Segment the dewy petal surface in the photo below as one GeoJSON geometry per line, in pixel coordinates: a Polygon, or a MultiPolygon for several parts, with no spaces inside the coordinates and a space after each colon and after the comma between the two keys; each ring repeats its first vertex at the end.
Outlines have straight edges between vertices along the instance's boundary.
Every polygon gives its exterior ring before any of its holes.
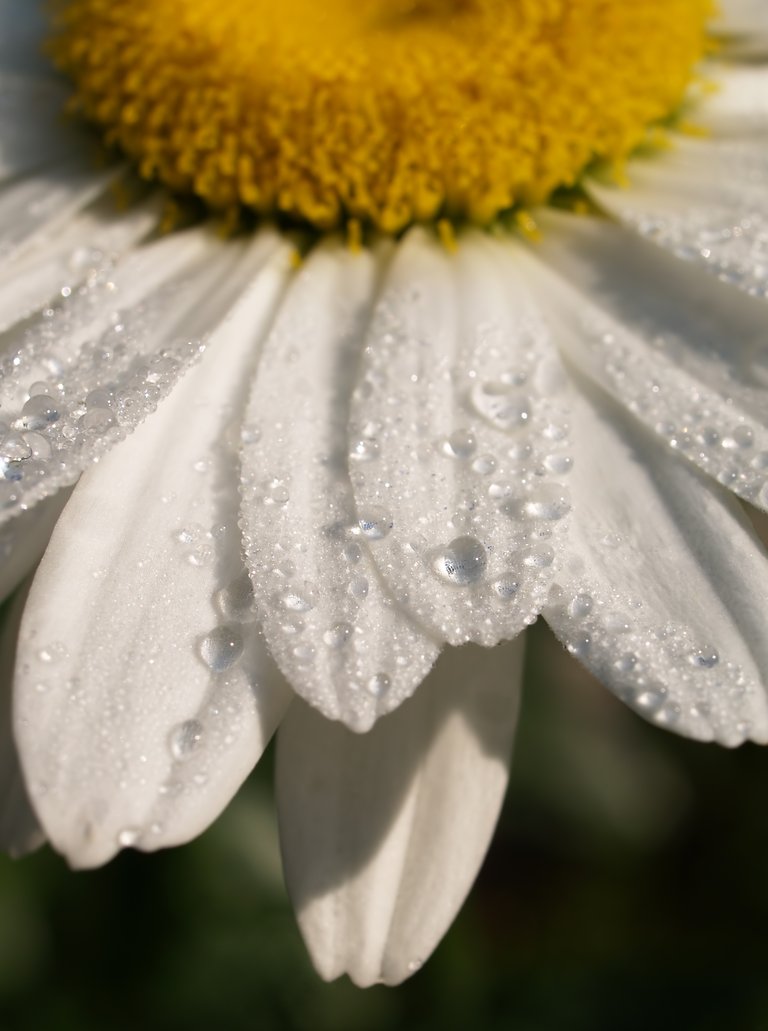
{"type": "Polygon", "coordinates": [[[360,379],[353,398],[350,429],[351,453],[358,456],[352,476],[357,501],[360,530],[397,600],[432,633],[456,645],[471,639],[489,646],[516,634],[536,617],[551,577],[552,540],[562,532],[570,506],[563,479],[571,463],[567,454],[567,418],[558,401],[562,374],[544,328],[500,256],[478,236],[467,237],[452,256],[422,231],[413,231],[398,249],[368,334],[360,379]]]}
{"type": "Polygon", "coordinates": [[[346,972],[357,985],[397,984],[418,969],[450,925],[474,880],[493,832],[505,790],[517,711],[522,647],[521,640],[491,649],[447,649],[415,696],[363,737],[327,721],[301,702],[291,707],[278,735],[277,786],[282,846],[286,879],[303,934],[318,971],[329,981],[346,972]]]}
{"type": "Polygon", "coordinates": [[[639,158],[628,163],[629,186],[621,188],[592,181],[588,186],[589,192],[608,211],[641,235],[664,247],[677,256],[694,262],[717,277],[757,297],[768,298],[768,139],[752,136],[745,139],[676,139],[672,151],[662,156],[639,158]]]}
{"type": "Polygon", "coordinates": [[[525,273],[563,353],[583,371],[598,382],[679,453],[746,500],[768,509],[768,350],[767,305],[705,275],[694,266],[669,255],[618,226],[600,219],[542,213],[543,236],[525,273]]]}
{"type": "Polygon", "coordinates": [[[203,350],[207,335],[221,322],[254,273],[254,252],[243,244],[218,240],[212,231],[201,229],[172,235],[131,252],[113,268],[107,256],[96,262],[83,285],[40,314],[31,327],[21,324],[3,336],[5,354],[0,361],[0,411],[8,428],[0,442],[0,460],[5,466],[5,481],[0,481],[0,522],[76,480],[82,470],[138,425],[151,412],[203,350]]]}
{"type": "Polygon", "coordinates": [[[35,849],[43,842],[44,836],[29,801],[13,735],[12,716],[12,679],[19,628],[29,585],[27,582],[5,609],[0,634],[0,849],[14,856],[22,855],[35,849]]]}
{"type": "Polygon", "coordinates": [[[355,730],[368,730],[377,716],[394,708],[414,691],[436,659],[439,646],[416,626],[382,586],[360,527],[347,468],[347,425],[350,395],[380,269],[372,252],[353,254],[341,244],[316,248],[295,279],[263,349],[247,413],[243,449],[242,523],[247,557],[264,632],[271,651],[294,688],[328,717],[343,720],[355,730]]]}
{"type": "Polygon", "coordinates": [[[543,612],[549,623],[568,646],[605,684],[643,715],[662,726],[696,738],[734,746],[748,738],[768,743],[768,646],[763,618],[768,602],[768,559],[735,498],[671,455],[649,432],[591,385],[583,383],[584,394],[575,400],[573,420],[576,456],[572,478],[574,511],[567,555],[556,576],[557,590],[543,612]]]}
{"type": "Polygon", "coordinates": [[[249,603],[237,532],[237,447],[239,419],[258,344],[288,272],[288,248],[267,233],[250,244],[252,267],[263,266],[198,365],[136,434],[82,478],[59,524],[32,586],[21,631],[16,680],[16,731],[30,793],[51,841],[76,867],[103,863],[126,844],[150,849],[187,840],[205,829],[229,800],[265,747],[292,694],[271,662],[249,603]]]}

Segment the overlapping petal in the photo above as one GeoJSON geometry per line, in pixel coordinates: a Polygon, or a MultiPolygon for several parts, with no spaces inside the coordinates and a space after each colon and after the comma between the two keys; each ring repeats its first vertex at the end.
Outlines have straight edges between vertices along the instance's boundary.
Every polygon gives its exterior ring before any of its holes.
{"type": "Polygon", "coordinates": [[[258,343],[287,273],[288,249],[269,233],[250,244],[252,267],[262,266],[203,360],[135,435],[81,479],[62,517],[32,585],[21,631],[16,679],[16,732],[30,794],[51,841],[77,866],[100,864],[125,845],[150,849],[190,839],[219,813],[263,751],[291,694],[275,669],[255,621],[241,559],[237,524],[236,459],[240,411],[258,343]]]}
{"type": "Polygon", "coordinates": [[[505,791],[518,705],[522,650],[520,641],[488,650],[471,645],[445,651],[415,696],[364,736],[355,735],[300,703],[292,707],[278,733],[277,787],[282,849],[287,883],[307,946],[321,975],[330,981],[346,972],[359,985],[399,983],[415,971],[430,954],[457,913],[477,873],[494,828],[505,791]]]}

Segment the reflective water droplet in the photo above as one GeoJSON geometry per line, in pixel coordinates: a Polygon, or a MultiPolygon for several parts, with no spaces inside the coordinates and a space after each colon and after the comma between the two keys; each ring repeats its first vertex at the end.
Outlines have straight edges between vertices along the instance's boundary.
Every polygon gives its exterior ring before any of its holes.
{"type": "Polygon", "coordinates": [[[362,438],[352,442],[349,452],[349,458],[356,462],[367,462],[372,461],[378,458],[380,453],[380,444],[374,439],[362,438]]]}
{"type": "Polygon", "coordinates": [[[549,546],[543,545],[526,549],[522,554],[522,560],[524,564],[530,568],[539,569],[543,569],[551,566],[554,560],[555,556],[554,550],[549,546]]]}
{"type": "Polygon", "coordinates": [[[201,657],[213,672],[221,672],[232,666],[241,656],[243,649],[243,641],[240,630],[235,626],[226,625],[218,627],[213,630],[201,640],[199,648],[201,657]]]}
{"type": "Polygon", "coordinates": [[[665,693],[659,689],[647,689],[639,691],[635,694],[633,700],[636,707],[646,712],[653,712],[658,709],[665,702],[665,693]]]}
{"type": "Polygon", "coordinates": [[[59,420],[60,412],[57,402],[48,395],[37,395],[30,398],[24,405],[21,412],[21,423],[24,429],[39,430],[59,420]]]}
{"type": "Polygon", "coordinates": [[[290,498],[289,491],[282,481],[274,479],[268,485],[264,497],[265,504],[268,504],[281,506],[287,504],[290,498]]]}
{"type": "Polygon", "coordinates": [[[515,597],[519,590],[520,584],[514,573],[510,572],[506,572],[492,581],[491,585],[491,589],[500,600],[506,602],[511,602],[515,597]]]}
{"type": "Polygon", "coordinates": [[[688,662],[696,668],[705,669],[710,669],[716,666],[719,661],[719,655],[717,651],[710,646],[703,646],[693,650],[688,657],[688,662]]]}
{"type": "Polygon", "coordinates": [[[204,727],[198,720],[192,719],[175,726],[169,735],[169,747],[174,760],[183,761],[188,759],[200,748],[204,734],[204,727]]]}
{"type": "Polygon", "coordinates": [[[754,439],[754,433],[748,426],[742,425],[737,425],[728,433],[722,438],[721,445],[725,450],[745,450],[752,447],[754,439]]]}
{"type": "Polygon", "coordinates": [[[352,565],[356,564],[362,559],[362,548],[355,542],[351,542],[344,547],[342,554],[347,562],[352,565]]]}
{"type": "Polygon", "coordinates": [[[544,459],[544,466],[547,471],[557,475],[563,475],[569,473],[573,466],[573,459],[569,455],[555,454],[547,455],[544,459]]]}
{"type": "Polygon", "coordinates": [[[323,637],[324,643],[329,647],[335,649],[339,649],[345,646],[353,632],[353,628],[349,623],[343,622],[338,622],[324,632],[323,637]]]}
{"type": "Polygon", "coordinates": [[[569,612],[571,616],[578,619],[582,619],[589,615],[593,609],[594,603],[592,596],[586,593],[580,593],[573,598],[569,605],[569,612]]]}
{"type": "Polygon", "coordinates": [[[386,673],[377,673],[368,680],[367,687],[368,691],[375,697],[380,698],[384,696],[390,689],[391,685],[391,679],[386,673]]]}
{"type": "Polygon", "coordinates": [[[448,457],[460,460],[467,460],[473,455],[476,449],[476,439],[474,435],[470,430],[461,428],[456,430],[442,443],[441,447],[442,453],[448,457]]]}
{"type": "Polygon", "coordinates": [[[555,484],[544,484],[522,501],[519,506],[519,510],[525,518],[550,521],[556,521],[562,518],[569,512],[571,507],[569,494],[565,489],[555,484]]]}
{"type": "Polygon", "coordinates": [[[385,538],[393,528],[393,520],[390,512],[382,507],[375,506],[367,509],[359,515],[358,526],[361,533],[370,540],[379,540],[385,538]]]}
{"type": "Polygon", "coordinates": [[[634,670],[637,664],[637,657],[634,653],[628,652],[621,656],[614,663],[614,668],[621,673],[628,673],[634,670]]]}
{"type": "Polygon", "coordinates": [[[308,644],[300,644],[293,648],[292,653],[294,657],[299,665],[307,665],[313,661],[315,657],[316,651],[313,645],[306,643],[308,644]]]}
{"type": "Polygon", "coordinates": [[[369,590],[369,584],[366,577],[357,575],[352,578],[349,585],[349,591],[356,599],[361,600],[365,599],[367,597],[369,590]]]}
{"type": "Polygon", "coordinates": [[[441,579],[456,586],[467,586],[478,582],[484,574],[487,564],[487,551],[478,539],[470,536],[463,536],[454,539],[445,548],[437,550],[432,557],[432,568],[441,579]]]}
{"type": "Polygon", "coordinates": [[[140,831],[135,828],[125,828],[117,834],[117,842],[120,847],[131,847],[138,842],[140,835],[140,831]]]}
{"type": "Polygon", "coordinates": [[[497,464],[496,460],[491,454],[483,454],[475,458],[471,466],[473,471],[480,475],[488,475],[492,473],[496,470],[497,464]]]}
{"type": "Polygon", "coordinates": [[[470,394],[470,403],[474,411],[495,427],[508,432],[521,429],[527,425],[530,417],[531,405],[530,399],[520,390],[511,385],[500,382],[486,382],[473,385],[470,394]]]}
{"type": "Polygon", "coordinates": [[[215,604],[218,610],[225,619],[237,622],[251,622],[255,619],[253,587],[248,573],[244,572],[228,585],[217,592],[214,597],[215,604]]]}
{"type": "Polygon", "coordinates": [[[10,462],[19,461],[23,461],[33,456],[33,451],[28,441],[20,433],[9,433],[0,444],[0,461],[10,462]]]}
{"type": "Polygon", "coordinates": [[[280,606],[288,611],[299,612],[305,612],[311,610],[314,606],[313,601],[309,598],[293,589],[287,589],[277,595],[277,599],[280,606]]]}

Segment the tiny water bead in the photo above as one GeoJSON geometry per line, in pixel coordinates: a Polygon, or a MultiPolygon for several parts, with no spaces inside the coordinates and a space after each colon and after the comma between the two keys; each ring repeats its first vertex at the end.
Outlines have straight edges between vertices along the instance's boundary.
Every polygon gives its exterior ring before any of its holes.
{"type": "Polygon", "coordinates": [[[442,443],[441,447],[442,453],[448,457],[460,460],[467,460],[474,454],[477,445],[476,438],[472,431],[467,429],[457,429],[442,443]]]}
{"type": "Polygon", "coordinates": [[[198,720],[192,719],[180,724],[172,730],[169,736],[169,747],[173,758],[178,761],[185,761],[198,751],[203,741],[204,735],[204,727],[198,720]]]}
{"type": "Polygon", "coordinates": [[[386,537],[393,528],[393,519],[390,512],[382,507],[371,507],[360,513],[358,523],[360,533],[371,541],[377,541],[386,537]]]}
{"type": "Polygon", "coordinates": [[[347,644],[354,632],[354,628],[349,623],[343,622],[338,622],[323,633],[323,641],[329,648],[336,649],[341,649],[347,644]]]}
{"type": "Polygon", "coordinates": [[[228,585],[217,592],[214,599],[217,609],[226,620],[241,623],[253,622],[256,618],[253,588],[250,578],[245,571],[228,585]]]}
{"type": "Polygon", "coordinates": [[[694,649],[689,656],[689,661],[692,666],[698,669],[712,669],[719,664],[719,653],[712,647],[707,645],[694,649]]]}
{"type": "Polygon", "coordinates": [[[386,673],[378,673],[369,679],[367,686],[368,691],[376,698],[381,698],[387,694],[391,687],[391,679],[386,673]]]}
{"type": "Polygon", "coordinates": [[[470,395],[471,406],[476,413],[485,419],[495,428],[509,432],[525,428],[529,421],[531,413],[531,401],[529,396],[515,386],[501,382],[477,383],[472,389],[470,395]]]}
{"type": "Polygon", "coordinates": [[[225,671],[238,661],[243,651],[244,644],[240,628],[230,625],[226,625],[215,628],[201,640],[199,647],[200,654],[203,660],[213,672],[217,673],[225,671]]]}
{"type": "Polygon", "coordinates": [[[453,539],[444,549],[439,549],[432,555],[432,568],[441,580],[459,587],[471,586],[482,579],[486,569],[488,559],[486,549],[480,541],[470,536],[463,536],[453,539]]]}

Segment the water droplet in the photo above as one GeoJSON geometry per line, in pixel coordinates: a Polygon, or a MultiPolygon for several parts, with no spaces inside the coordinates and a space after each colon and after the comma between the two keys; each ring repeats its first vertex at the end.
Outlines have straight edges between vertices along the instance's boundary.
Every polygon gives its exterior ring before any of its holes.
{"type": "Polygon", "coordinates": [[[571,616],[577,619],[582,619],[589,615],[593,609],[594,603],[592,596],[586,593],[580,593],[573,598],[569,605],[569,612],[571,616]]]}
{"type": "Polygon", "coordinates": [[[334,625],[324,632],[323,637],[324,643],[329,647],[335,649],[340,649],[346,645],[350,638],[353,632],[353,628],[349,623],[339,622],[334,625]]]}
{"type": "Polygon", "coordinates": [[[539,569],[548,568],[554,562],[555,556],[554,550],[548,546],[544,545],[530,548],[525,550],[522,555],[523,564],[530,568],[539,569]]]}
{"type": "Polygon", "coordinates": [[[130,847],[136,844],[140,836],[140,831],[135,828],[125,828],[117,834],[117,842],[120,847],[130,847]]]}
{"type": "Polygon", "coordinates": [[[200,748],[204,734],[204,727],[198,720],[192,719],[177,725],[169,734],[169,748],[174,759],[178,761],[184,761],[188,759],[200,748]]]}
{"type": "Polygon", "coordinates": [[[287,504],[290,498],[289,491],[282,481],[274,479],[268,484],[263,503],[268,504],[281,506],[287,504]]]}
{"type": "Polygon", "coordinates": [[[367,597],[369,590],[369,584],[367,578],[363,576],[354,576],[351,580],[349,586],[349,591],[356,599],[361,600],[365,599],[367,597]]]}
{"type": "Polygon", "coordinates": [[[435,552],[432,558],[432,566],[435,572],[442,580],[457,586],[467,586],[478,582],[484,574],[487,563],[487,551],[478,539],[468,536],[454,538],[446,547],[435,552]]]}
{"type": "Polygon", "coordinates": [[[363,438],[353,441],[349,451],[349,458],[356,462],[367,462],[372,461],[378,458],[380,453],[380,445],[376,440],[372,439],[363,438]]]}
{"type": "Polygon", "coordinates": [[[500,382],[485,382],[474,385],[470,393],[470,404],[477,413],[496,428],[507,431],[519,430],[527,425],[530,419],[531,403],[529,398],[520,390],[511,385],[500,382]]]}
{"type": "Polygon", "coordinates": [[[488,475],[492,473],[496,470],[497,464],[496,460],[491,454],[483,454],[475,458],[471,466],[473,471],[480,475],[488,475]]]}
{"type": "Polygon", "coordinates": [[[546,470],[556,475],[563,475],[569,473],[573,466],[573,460],[570,456],[556,453],[545,456],[543,464],[546,470]]]}
{"type": "Polygon", "coordinates": [[[390,690],[391,684],[391,679],[386,673],[377,673],[368,680],[367,687],[368,691],[376,698],[381,698],[390,690]]]}
{"type": "Polygon", "coordinates": [[[620,673],[628,673],[633,671],[637,664],[637,657],[634,653],[628,652],[621,656],[614,663],[614,668],[620,673]]]}
{"type": "Polygon", "coordinates": [[[237,622],[251,622],[255,620],[253,587],[250,578],[247,573],[243,573],[215,594],[214,599],[217,609],[225,619],[237,622]]]}
{"type": "Polygon", "coordinates": [[[473,455],[476,449],[476,440],[474,435],[469,429],[457,429],[442,443],[441,447],[442,453],[448,457],[460,460],[467,460],[473,455]]]}
{"type": "Polygon", "coordinates": [[[283,609],[295,612],[305,612],[311,610],[314,606],[313,601],[309,598],[293,589],[287,589],[277,595],[278,602],[283,609]]]}
{"type": "Polygon", "coordinates": [[[555,484],[545,484],[520,502],[518,510],[525,518],[550,521],[556,521],[562,518],[569,512],[571,507],[568,492],[563,488],[555,484]]]}
{"type": "Polygon", "coordinates": [[[645,712],[654,712],[662,706],[665,700],[665,693],[659,689],[645,689],[638,692],[634,695],[634,703],[637,708],[645,712]]]}
{"type": "Polygon", "coordinates": [[[519,581],[513,572],[505,572],[491,583],[491,589],[500,600],[504,602],[511,602],[517,594],[520,586],[519,581]]]}
{"type": "Polygon", "coordinates": [[[60,411],[56,401],[48,395],[37,395],[30,398],[23,406],[20,420],[23,428],[31,430],[40,430],[57,421],[60,417],[60,411]]]}
{"type": "Polygon", "coordinates": [[[390,513],[382,507],[372,507],[359,514],[358,526],[361,533],[370,540],[379,540],[385,538],[393,528],[393,520],[390,513]]]}
{"type": "Polygon", "coordinates": [[[231,667],[241,656],[243,649],[243,640],[239,629],[233,626],[225,625],[216,628],[201,640],[199,648],[201,657],[213,672],[221,672],[231,667]]]}
{"type": "Polygon", "coordinates": [[[745,450],[749,448],[753,445],[754,437],[754,433],[748,426],[742,425],[737,425],[728,433],[722,438],[721,445],[725,450],[745,450]]]}
{"type": "Polygon", "coordinates": [[[362,557],[362,548],[355,542],[351,542],[344,547],[342,553],[344,558],[349,564],[354,565],[360,561],[362,557]]]}
{"type": "Polygon", "coordinates": [[[716,666],[719,661],[719,654],[715,649],[707,645],[695,649],[689,654],[688,659],[689,663],[696,668],[705,669],[710,669],[716,666]]]}
{"type": "Polygon", "coordinates": [[[9,433],[0,444],[0,461],[10,462],[19,461],[23,461],[33,456],[33,451],[28,441],[21,434],[15,433],[9,433]]]}
{"type": "Polygon", "coordinates": [[[314,660],[316,651],[313,645],[309,644],[300,644],[293,648],[292,653],[294,657],[299,665],[308,665],[314,660]]]}
{"type": "Polygon", "coordinates": [[[89,408],[79,421],[79,425],[87,431],[96,435],[101,435],[105,433],[114,425],[115,419],[113,414],[109,409],[103,408],[89,408]]]}

